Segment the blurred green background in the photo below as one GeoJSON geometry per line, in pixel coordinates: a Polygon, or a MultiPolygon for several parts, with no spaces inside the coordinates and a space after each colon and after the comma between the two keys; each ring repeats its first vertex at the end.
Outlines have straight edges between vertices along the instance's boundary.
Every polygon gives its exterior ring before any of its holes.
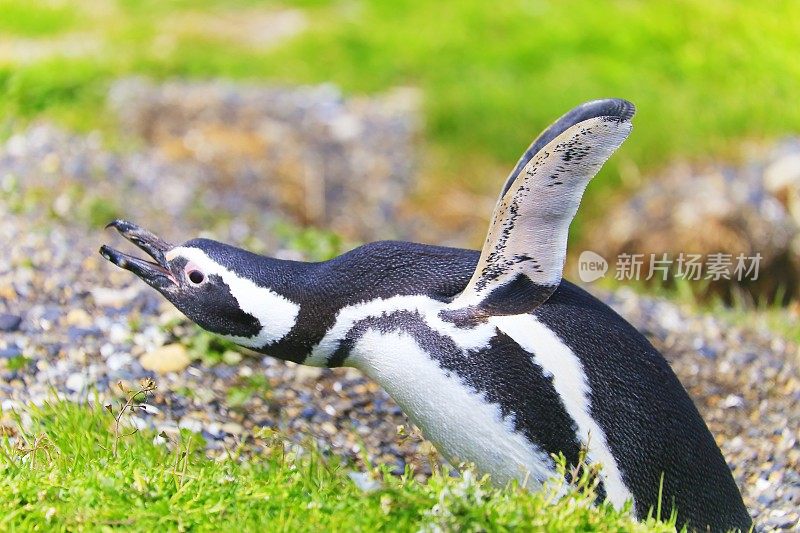
{"type": "Polygon", "coordinates": [[[102,129],[114,139],[113,116],[103,110],[110,81],[136,73],[159,79],[223,77],[294,84],[332,81],[348,94],[375,94],[400,85],[421,89],[425,125],[417,200],[422,209],[434,214],[442,194],[453,188],[491,198],[524,147],[547,124],[580,101],[614,95],[632,100],[639,108],[634,133],[590,188],[576,228],[602,214],[615,193],[629,190],[671,161],[736,160],[743,142],[762,141],[800,130],[800,107],[792,97],[800,79],[800,30],[800,3],[741,1],[618,1],[614,2],[518,0],[497,3],[474,0],[441,2],[415,0],[260,2],[249,0],[89,0],[57,1],[0,0],[0,136],[43,116],[79,130],[102,129]],[[284,36],[259,31],[258,20],[291,9],[284,36]]]}

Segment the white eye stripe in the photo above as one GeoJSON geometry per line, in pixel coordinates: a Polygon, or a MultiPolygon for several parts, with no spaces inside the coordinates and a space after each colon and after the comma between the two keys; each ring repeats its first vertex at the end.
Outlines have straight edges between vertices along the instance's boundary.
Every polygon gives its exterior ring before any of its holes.
{"type": "Polygon", "coordinates": [[[261,348],[274,343],[286,336],[295,325],[300,306],[268,288],[258,286],[252,280],[245,278],[217,263],[199,248],[179,247],[169,251],[168,261],[182,256],[189,261],[186,268],[192,265],[207,278],[211,275],[217,275],[228,286],[240,309],[256,318],[263,329],[254,337],[225,336],[239,344],[253,348],[261,348]]]}

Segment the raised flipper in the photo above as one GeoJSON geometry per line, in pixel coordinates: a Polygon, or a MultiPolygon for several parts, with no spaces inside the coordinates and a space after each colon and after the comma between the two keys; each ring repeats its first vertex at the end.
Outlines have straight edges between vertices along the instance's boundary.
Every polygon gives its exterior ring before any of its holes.
{"type": "Polygon", "coordinates": [[[540,135],[522,157],[506,183],[493,214],[493,218],[476,270],[466,288],[442,313],[443,318],[467,324],[483,320],[489,316],[528,313],[548,299],[560,283],[565,259],[569,226],[577,211],[585,187],[611,155],[628,136],[635,107],[629,102],[618,98],[585,103],[568,112],[540,135]]]}
{"type": "Polygon", "coordinates": [[[635,107],[629,101],[621,99],[602,99],[586,102],[574,108],[562,116],[542,132],[531,144],[518,161],[516,165],[509,175],[500,194],[500,200],[505,195],[522,169],[540,150],[569,128],[584,121],[602,116],[617,117],[621,120],[630,120],[635,112],[635,107]]]}

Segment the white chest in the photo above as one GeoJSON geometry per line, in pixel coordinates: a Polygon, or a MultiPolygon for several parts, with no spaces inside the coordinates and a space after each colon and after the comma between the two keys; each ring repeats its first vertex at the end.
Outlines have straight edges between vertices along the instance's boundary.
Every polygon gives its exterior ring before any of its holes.
{"type": "MultiPolygon", "coordinates": [[[[504,418],[498,404],[489,401],[480,393],[463,382],[456,372],[447,371],[409,334],[400,329],[370,328],[359,335],[345,363],[360,369],[381,384],[422,432],[451,463],[472,462],[481,472],[490,474],[494,482],[502,485],[514,479],[534,488],[554,474],[553,462],[548,453],[516,431],[513,413],[504,418]]],[[[591,396],[587,377],[579,358],[554,332],[532,315],[494,316],[486,323],[469,330],[458,328],[438,317],[443,304],[422,296],[400,296],[388,299],[379,299],[342,309],[334,325],[315,348],[306,363],[323,365],[338,344],[362,320],[378,317],[387,318],[392,311],[405,310],[417,313],[432,331],[449,338],[466,354],[471,350],[485,348],[498,330],[511,337],[552,380],[552,385],[577,429],[577,440],[586,448],[588,461],[602,464],[601,476],[609,500],[619,508],[632,497],[600,426],[591,414],[591,396]]],[[[520,402],[537,400],[522,396],[520,402]]]]}
{"type": "Polygon", "coordinates": [[[535,488],[553,475],[553,462],[543,450],[539,450],[515,429],[512,418],[503,418],[498,405],[489,402],[463,384],[456,375],[450,374],[439,367],[411,336],[400,332],[383,333],[368,331],[356,344],[349,362],[380,383],[424,434],[452,464],[473,463],[480,472],[490,473],[494,482],[503,485],[514,479],[535,488]]]}

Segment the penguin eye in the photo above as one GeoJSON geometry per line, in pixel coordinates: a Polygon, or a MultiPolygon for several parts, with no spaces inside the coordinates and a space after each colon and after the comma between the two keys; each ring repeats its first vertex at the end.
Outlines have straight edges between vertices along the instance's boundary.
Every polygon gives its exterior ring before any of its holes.
{"type": "Polygon", "coordinates": [[[192,270],[188,272],[188,279],[194,284],[198,285],[204,281],[205,277],[203,273],[198,270],[192,270]]]}

